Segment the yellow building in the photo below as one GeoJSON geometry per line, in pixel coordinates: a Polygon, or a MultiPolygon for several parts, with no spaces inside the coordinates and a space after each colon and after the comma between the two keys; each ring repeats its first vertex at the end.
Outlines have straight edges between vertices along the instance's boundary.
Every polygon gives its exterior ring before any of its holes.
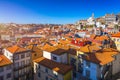
{"type": "Polygon", "coordinates": [[[115,44],[115,48],[120,51],[120,32],[117,33],[112,35],[112,40],[115,42],[112,44],[115,44]]]}

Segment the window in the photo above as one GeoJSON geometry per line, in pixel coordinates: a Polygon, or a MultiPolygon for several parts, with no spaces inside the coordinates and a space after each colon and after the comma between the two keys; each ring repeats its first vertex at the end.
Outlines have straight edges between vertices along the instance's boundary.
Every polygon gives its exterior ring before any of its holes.
{"type": "Polygon", "coordinates": [[[14,59],[17,60],[19,59],[19,55],[15,55],[14,59]]]}
{"type": "Polygon", "coordinates": [[[26,57],[30,57],[30,53],[26,53],[26,57]]]}
{"type": "Polygon", "coordinates": [[[24,70],[23,68],[21,71],[22,76],[23,75],[25,71],[24,70]]]}
{"type": "Polygon", "coordinates": [[[22,72],[22,70],[19,70],[19,74],[23,73],[22,72]]]}
{"type": "Polygon", "coordinates": [[[12,69],[11,68],[11,65],[9,65],[5,68],[8,70],[12,69]]]}
{"type": "Polygon", "coordinates": [[[86,66],[89,67],[90,67],[90,62],[86,61],[86,66]]]}
{"type": "Polygon", "coordinates": [[[22,61],[21,64],[23,67],[25,65],[25,61],[22,61]]]}
{"type": "Polygon", "coordinates": [[[48,69],[46,67],[45,72],[48,73],[48,69]]]}
{"type": "Polygon", "coordinates": [[[57,60],[57,57],[53,56],[53,60],[57,60]]]}
{"type": "Polygon", "coordinates": [[[48,80],[48,77],[46,75],[46,80],[48,80]]]}
{"type": "Polygon", "coordinates": [[[15,68],[18,68],[19,66],[19,62],[15,63],[15,68]]]}
{"type": "Polygon", "coordinates": [[[11,73],[8,73],[7,75],[7,79],[10,78],[11,78],[11,73]]]}
{"type": "Polygon", "coordinates": [[[116,40],[119,41],[119,39],[116,40]]]}
{"type": "Polygon", "coordinates": [[[4,68],[2,66],[0,69],[0,72],[3,72],[4,70],[4,68]]]}
{"type": "Polygon", "coordinates": [[[39,70],[41,68],[40,64],[39,66],[39,70]]]}
{"type": "Polygon", "coordinates": [[[15,77],[18,77],[19,72],[17,71],[15,71],[15,77]]]}
{"type": "Polygon", "coordinates": [[[23,53],[21,56],[21,59],[26,57],[25,56],[23,53]]]}
{"type": "Polygon", "coordinates": [[[86,76],[89,80],[90,76],[90,71],[88,70],[86,70],[86,76]]]}
{"type": "Polygon", "coordinates": [[[41,74],[42,73],[38,72],[38,76],[40,79],[41,75],[41,74]]]}
{"type": "Polygon", "coordinates": [[[0,76],[0,80],[3,80],[4,76],[0,76]]]}
{"type": "Polygon", "coordinates": [[[26,64],[30,64],[30,60],[28,60],[30,59],[26,60],[26,64]]]}
{"type": "Polygon", "coordinates": [[[113,40],[114,41],[116,41],[115,37],[113,40]]]}

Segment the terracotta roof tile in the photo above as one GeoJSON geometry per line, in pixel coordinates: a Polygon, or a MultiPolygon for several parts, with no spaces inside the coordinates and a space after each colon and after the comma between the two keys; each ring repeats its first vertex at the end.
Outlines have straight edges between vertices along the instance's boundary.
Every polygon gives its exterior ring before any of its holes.
{"type": "Polygon", "coordinates": [[[118,53],[115,49],[109,48],[110,49],[105,49],[101,52],[92,53],[88,54],[85,56],[83,58],[89,61],[102,65],[104,65],[113,61],[114,60],[113,55],[119,54],[118,53]]]}
{"type": "Polygon", "coordinates": [[[100,50],[100,49],[99,45],[95,44],[91,44],[93,45],[88,45],[81,47],[80,47],[79,51],[87,53],[94,51],[96,51],[100,50]]]}
{"type": "Polygon", "coordinates": [[[47,59],[43,57],[36,59],[35,62],[40,64],[41,65],[45,66],[46,67],[59,73],[64,75],[65,74],[70,71],[72,70],[72,66],[60,63],[55,62],[51,60],[47,59]]]}
{"type": "Polygon", "coordinates": [[[8,65],[13,63],[5,56],[0,54],[0,67],[3,66],[8,65]]]}
{"type": "Polygon", "coordinates": [[[57,49],[51,52],[52,54],[61,55],[67,52],[68,51],[60,48],[57,49]]]}
{"type": "Polygon", "coordinates": [[[27,49],[17,46],[19,45],[15,45],[11,47],[6,48],[8,49],[7,50],[14,54],[15,53],[26,51],[27,51],[27,49]]]}

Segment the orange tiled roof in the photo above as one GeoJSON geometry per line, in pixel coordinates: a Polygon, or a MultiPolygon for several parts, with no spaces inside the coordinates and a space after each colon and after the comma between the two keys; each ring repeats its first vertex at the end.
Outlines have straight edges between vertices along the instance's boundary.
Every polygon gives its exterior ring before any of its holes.
{"type": "Polygon", "coordinates": [[[5,56],[0,54],[0,67],[3,66],[8,65],[13,63],[5,56]]]}
{"type": "Polygon", "coordinates": [[[112,35],[112,37],[120,37],[120,32],[117,33],[112,35]]]}
{"type": "Polygon", "coordinates": [[[80,47],[79,51],[87,53],[94,51],[96,51],[100,50],[99,45],[95,44],[91,44],[93,45],[86,45],[82,47],[80,47]]]}
{"type": "Polygon", "coordinates": [[[67,50],[69,49],[69,46],[63,44],[59,44],[54,47],[58,48],[61,48],[67,50]]]}
{"type": "Polygon", "coordinates": [[[101,52],[99,52],[87,54],[87,56],[84,56],[84,59],[88,60],[95,63],[102,65],[104,65],[113,61],[114,60],[113,55],[119,54],[118,53],[115,49],[109,48],[107,49],[103,49],[103,51],[101,52]]]}
{"type": "Polygon", "coordinates": [[[106,39],[110,39],[106,36],[99,36],[101,37],[96,37],[95,41],[96,40],[98,40],[102,41],[106,39]]]}
{"type": "Polygon", "coordinates": [[[68,40],[59,40],[61,44],[67,44],[71,43],[71,41],[67,39],[68,40]]]}
{"type": "Polygon", "coordinates": [[[27,49],[17,46],[19,45],[15,45],[11,47],[9,47],[6,49],[12,53],[16,53],[20,52],[27,51],[27,49]]]}
{"type": "Polygon", "coordinates": [[[72,68],[70,65],[68,65],[64,64],[55,62],[51,60],[47,59],[43,57],[36,59],[35,62],[40,64],[41,65],[42,65],[52,70],[64,75],[65,74],[73,69],[72,68]]]}
{"type": "Polygon", "coordinates": [[[43,50],[50,52],[56,50],[57,48],[53,46],[48,45],[50,44],[46,44],[42,47],[42,51],[43,50]]]}
{"type": "Polygon", "coordinates": [[[98,41],[102,41],[106,39],[109,39],[109,37],[105,36],[104,34],[103,36],[98,36],[95,38],[96,35],[95,34],[90,35],[90,37],[91,39],[98,40],[98,41]],[[95,39],[94,38],[95,38],[95,39]]]}

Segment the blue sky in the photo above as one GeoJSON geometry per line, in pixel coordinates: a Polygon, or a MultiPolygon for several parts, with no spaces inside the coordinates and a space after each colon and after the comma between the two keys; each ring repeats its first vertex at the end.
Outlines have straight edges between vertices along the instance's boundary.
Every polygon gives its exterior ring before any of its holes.
{"type": "Polygon", "coordinates": [[[116,14],[120,12],[120,0],[0,0],[0,23],[7,23],[11,22],[20,23],[52,23],[59,24],[74,23],[79,20],[81,19],[85,19],[91,16],[92,13],[96,14],[95,15],[95,17],[103,16],[107,13],[114,13],[116,14]]]}

